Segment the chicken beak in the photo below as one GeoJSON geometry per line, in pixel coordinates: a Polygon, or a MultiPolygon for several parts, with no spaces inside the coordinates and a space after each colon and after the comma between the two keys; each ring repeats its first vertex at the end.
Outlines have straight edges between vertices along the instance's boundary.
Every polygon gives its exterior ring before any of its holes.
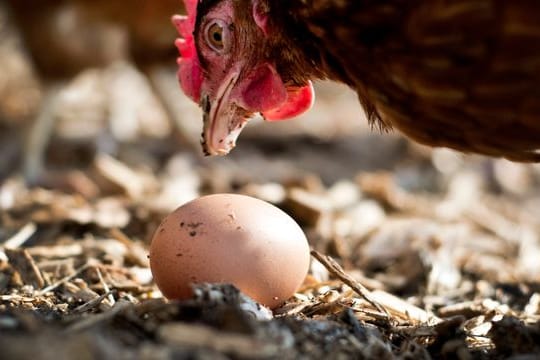
{"type": "Polygon", "coordinates": [[[236,141],[241,132],[253,114],[246,111],[234,103],[231,98],[231,93],[235,85],[238,78],[237,74],[231,74],[218,90],[215,96],[210,95],[203,92],[201,98],[201,107],[203,111],[203,130],[201,142],[205,155],[210,156],[216,155],[223,156],[228,154],[236,145],[236,141]]]}

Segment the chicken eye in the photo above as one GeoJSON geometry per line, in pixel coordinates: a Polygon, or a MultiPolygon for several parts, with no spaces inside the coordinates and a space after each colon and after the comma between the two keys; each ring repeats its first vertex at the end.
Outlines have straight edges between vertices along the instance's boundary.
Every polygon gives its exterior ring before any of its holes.
{"type": "Polygon", "coordinates": [[[206,41],[210,48],[217,52],[222,53],[226,51],[228,42],[227,36],[228,34],[228,30],[225,25],[218,21],[214,21],[207,26],[206,31],[206,41]]]}

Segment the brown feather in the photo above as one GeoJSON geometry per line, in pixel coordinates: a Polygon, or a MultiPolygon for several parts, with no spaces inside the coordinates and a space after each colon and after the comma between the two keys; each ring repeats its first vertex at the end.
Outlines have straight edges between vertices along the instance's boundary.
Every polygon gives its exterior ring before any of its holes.
{"type": "Polygon", "coordinates": [[[360,1],[356,0],[293,0],[286,2],[270,2],[274,17],[283,29],[283,38],[289,38],[287,46],[295,52],[301,48],[304,58],[301,62],[303,73],[310,77],[329,77],[346,83],[357,91],[361,102],[373,122],[384,128],[396,128],[415,140],[427,145],[449,147],[467,152],[474,152],[522,161],[540,161],[540,17],[540,2],[533,0],[415,0],[360,1]]]}

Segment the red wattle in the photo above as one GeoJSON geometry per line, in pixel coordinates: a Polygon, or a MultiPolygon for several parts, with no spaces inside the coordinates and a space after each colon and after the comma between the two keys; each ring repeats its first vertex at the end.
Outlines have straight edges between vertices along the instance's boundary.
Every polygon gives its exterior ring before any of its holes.
{"type": "Polygon", "coordinates": [[[307,86],[299,87],[289,87],[287,90],[287,100],[279,106],[266,111],[262,111],[264,118],[269,121],[280,121],[289,119],[300,115],[306,112],[313,106],[315,95],[312,83],[308,82],[307,86]]]}
{"type": "Polygon", "coordinates": [[[261,112],[275,108],[287,100],[287,90],[275,68],[268,64],[266,64],[253,71],[251,75],[246,79],[247,85],[242,92],[242,106],[249,110],[261,112]]]}

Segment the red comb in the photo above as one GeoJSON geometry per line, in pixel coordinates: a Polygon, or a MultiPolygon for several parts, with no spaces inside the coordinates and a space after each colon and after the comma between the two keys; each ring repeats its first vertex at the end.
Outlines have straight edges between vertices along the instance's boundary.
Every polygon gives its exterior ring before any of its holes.
{"type": "Polygon", "coordinates": [[[200,92],[202,81],[202,73],[196,49],[193,33],[195,26],[198,0],[184,0],[185,7],[187,11],[187,16],[179,15],[173,16],[172,21],[178,32],[181,37],[174,42],[180,52],[180,56],[177,61],[179,68],[178,73],[178,77],[181,87],[185,94],[196,102],[200,102],[200,92]]]}

